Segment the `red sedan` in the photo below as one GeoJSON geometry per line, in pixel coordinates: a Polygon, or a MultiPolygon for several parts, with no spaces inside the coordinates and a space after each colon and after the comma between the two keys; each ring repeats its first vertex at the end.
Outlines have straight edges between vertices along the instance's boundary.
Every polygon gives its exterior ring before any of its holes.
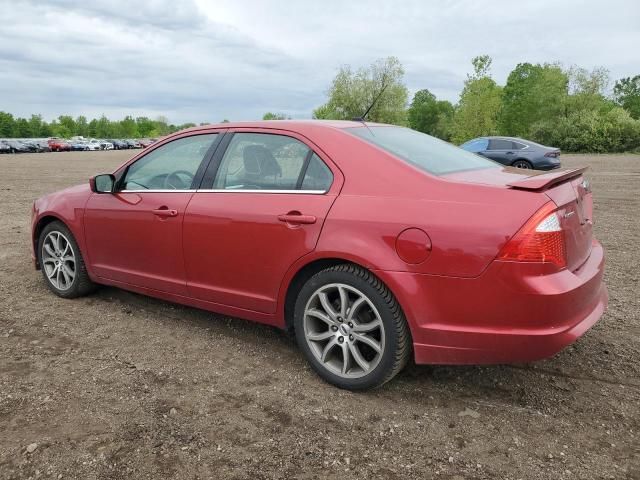
{"type": "Polygon", "coordinates": [[[607,305],[607,293],[603,280],[603,248],[592,236],[592,195],[582,169],[537,172],[505,167],[426,135],[401,127],[353,122],[283,121],[213,125],[184,130],[152,145],[112,173],[95,176],[88,183],[42,197],[33,204],[33,257],[49,288],[60,297],[72,298],[89,293],[96,284],[110,285],[191,306],[293,330],[301,350],[319,376],[342,388],[361,389],[378,386],[394,377],[412,356],[418,364],[481,364],[531,361],[551,356],[578,338],[598,320],[607,305]]]}

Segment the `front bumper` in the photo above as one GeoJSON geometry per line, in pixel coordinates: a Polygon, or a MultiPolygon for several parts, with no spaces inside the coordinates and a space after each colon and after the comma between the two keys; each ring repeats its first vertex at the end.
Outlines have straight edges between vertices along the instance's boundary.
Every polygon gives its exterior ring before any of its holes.
{"type": "Polygon", "coordinates": [[[590,257],[578,270],[541,273],[539,264],[494,261],[481,276],[474,278],[441,277],[400,272],[377,272],[395,293],[405,312],[411,328],[416,364],[491,364],[535,361],[552,356],[584,334],[603,315],[609,297],[603,281],[604,257],[602,246],[595,241],[590,257]]]}

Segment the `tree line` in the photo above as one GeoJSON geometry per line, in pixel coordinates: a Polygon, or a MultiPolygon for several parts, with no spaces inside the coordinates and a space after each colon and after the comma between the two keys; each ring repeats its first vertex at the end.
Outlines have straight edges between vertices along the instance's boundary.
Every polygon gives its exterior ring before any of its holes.
{"type": "Polygon", "coordinates": [[[609,71],[600,67],[590,71],[576,66],[565,68],[558,64],[550,63],[540,64],[520,63],[511,72],[502,87],[491,76],[491,57],[484,55],[472,59],[472,72],[468,74],[456,105],[438,98],[427,89],[418,90],[409,104],[409,92],[403,82],[404,68],[395,56],[379,60],[369,67],[354,70],[349,66],[342,66],[328,90],[328,102],[314,110],[314,119],[353,119],[361,116],[378,95],[380,96],[368,115],[367,120],[406,126],[457,144],[479,136],[494,135],[517,136],[560,148],[565,151],[586,152],[613,152],[640,149],[640,75],[616,80],[611,95],[608,89],[610,82],[609,71]]]}
{"type": "Polygon", "coordinates": [[[73,136],[80,136],[94,138],[147,138],[163,136],[185,128],[196,126],[195,122],[178,125],[170,124],[166,118],[162,116],[152,119],[145,117],[139,117],[135,118],[128,116],[121,120],[116,121],[110,120],[105,116],[89,120],[84,116],[73,117],[68,115],[62,115],[50,122],[46,122],[41,115],[31,115],[29,119],[16,117],[9,113],[0,111],[0,138],[43,138],[52,137],[69,138],[73,136]]]}

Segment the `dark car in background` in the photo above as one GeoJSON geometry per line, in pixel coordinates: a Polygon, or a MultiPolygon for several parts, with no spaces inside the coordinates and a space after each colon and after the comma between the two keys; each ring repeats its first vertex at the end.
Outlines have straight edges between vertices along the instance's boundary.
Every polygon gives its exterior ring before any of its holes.
{"type": "Polygon", "coordinates": [[[511,137],[491,136],[489,137],[481,137],[470,140],[459,147],[464,150],[484,156],[504,165],[526,169],[549,170],[555,169],[561,167],[560,158],[560,150],[556,148],[546,146],[527,140],[511,137]]]}
{"type": "Polygon", "coordinates": [[[136,140],[130,139],[129,140],[125,140],[128,146],[128,148],[137,149],[142,147],[140,143],[136,140]]]}
{"type": "Polygon", "coordinates": [[[128,149],[129,147],[127,142],[123,140],[113,139],[109,139],[106,141],[112,144],[113,144],[113,148],[117,150],[122,149],[128,149]]]}
{"type": "Polygon", "coordinates": [[[11,147],[4,141],[0,141],[0,154],[7,153],[11,153],[11,147]]]}
{"type": "Polygon", "coordinates": [[[51,152],[51,148],[49,147],[48,142],[47,140],[37,140],[32,142],[37,148],[38,153],[51,152]]]}
{"type": "Polygon", "coordinates": [[[30,147],[22,142],[15,140],[6,140],[2,142],[9,146],[9,153],[29,153],[36,150],[30,147]]]}

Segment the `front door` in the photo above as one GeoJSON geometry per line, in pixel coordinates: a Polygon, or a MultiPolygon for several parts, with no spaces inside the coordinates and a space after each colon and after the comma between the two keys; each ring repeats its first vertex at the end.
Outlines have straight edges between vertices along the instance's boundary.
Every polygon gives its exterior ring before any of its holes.
{"type": "Polygon", "coordinates": [[[325,218],[339,190],[342,178],[337,170],[333,170],[301,140],[285,135],[242,132],[234,134],[219,164],[214,182],[195,194],[188,207],[184,222],[185,262],[190,295],[211,302],[266,313],[275,313],[280,285],[286,272],[295,261],[315,248],[325,218]]]}
{"type": "Polygon", "coordinates": [[[92,194],[85,208],[85,234],[89,260],[95,273],[100,277],[128,284],[181,295],[187,295],[183,255],[182,226],[187,205],[194,193],[194,188],[200,166],[215,147],[217,134],[204,134],[183,137],[159,146],[129,165],[119,182],[116,194],[92,194]]]}

